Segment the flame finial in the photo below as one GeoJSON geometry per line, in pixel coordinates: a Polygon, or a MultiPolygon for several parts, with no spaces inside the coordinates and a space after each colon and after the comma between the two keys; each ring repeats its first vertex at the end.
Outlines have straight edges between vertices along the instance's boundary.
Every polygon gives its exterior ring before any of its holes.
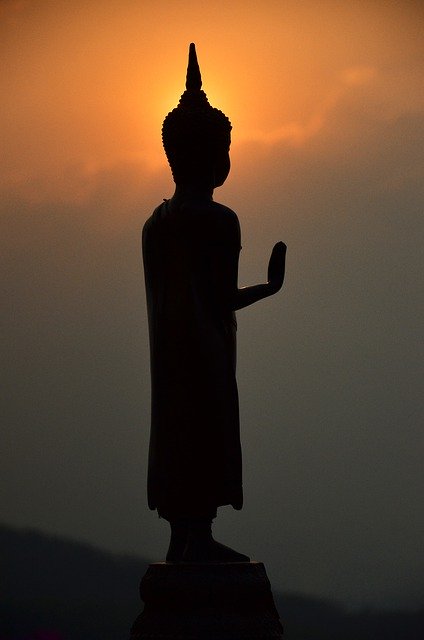
{"type": "Polygon", "coordinates": [[[187,71],[186,82],[186,87],[187,91],[198,91],[201,89],[202,83],[201,75],[198,63],[196,51],[194,42],[189,45],[189,55],[187,71]]]}

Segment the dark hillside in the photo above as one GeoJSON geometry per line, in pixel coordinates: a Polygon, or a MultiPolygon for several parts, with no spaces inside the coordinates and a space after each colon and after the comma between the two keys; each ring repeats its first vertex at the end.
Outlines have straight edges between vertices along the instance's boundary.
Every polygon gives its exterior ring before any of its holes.
{"type": "Polygon", "coordinates": [[[1,526],[0,531],[1,575],[0,640],[36,640],[60,640],[95,640],[99,638],[110,640],[125,638],[132,622],[139,612],[141,606],[138,595],[138,584],[146,569],[146,560],[105,553],[88,545],[52,537],[29,530],[15,530],[1,526]]]}

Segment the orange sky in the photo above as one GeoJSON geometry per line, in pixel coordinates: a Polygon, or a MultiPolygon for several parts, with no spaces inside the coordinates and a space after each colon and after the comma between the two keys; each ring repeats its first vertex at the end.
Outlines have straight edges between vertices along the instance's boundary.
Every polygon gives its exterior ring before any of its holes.
{"type": "Polygon", "coordinates": [[[424,10],[415,2],[262,2],[146,2],[95,0],[90,2],[55,0],[4,0],[0,6],[0,35],[2,63],[2,138],[5,149],[0,165],[2,185],[18,189],[30,198],[68,200],[84,198],[96,173],[123,163],[138,166],[141,173],[166,167],[160,143],[160,129],[163,116],[175,106],[183,89],[188,42],[196,41],[205,89],[212,104],[223,110],[233,122],[233,165],[237,162],[240,145],[248,141],[269,145],[307,146],[314,142],[324,154],[356,135],[356,121],[347,122],[341,131],[332,119],[333,110],[352,98],[360,102],[365,113],[386,120],[424,107],[424,95],[422,91],[424,42],[422,35],[424,10]]]}

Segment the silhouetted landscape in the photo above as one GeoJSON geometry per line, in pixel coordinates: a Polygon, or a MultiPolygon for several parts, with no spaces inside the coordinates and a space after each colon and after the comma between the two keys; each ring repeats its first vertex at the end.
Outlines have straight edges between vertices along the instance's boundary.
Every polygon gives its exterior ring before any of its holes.
{"type": "MultiPolygon", "coordinates": [[[[0,530],[1,570],[0,640],[118,640],[129,637],[129,630],[141,607],[138,595],[138,584],[145,571],[148,559],[107,553],[86,544],[53,537],[31,530],[20,530],[2,526],[0,530]]],[[[303,596],[275,592],[274,596],[285,630],[285,639],[294,640],[422,640],[424,629],[424,611],[410,612],[364,611],[350,614],[337,604],[303,596]]]]}

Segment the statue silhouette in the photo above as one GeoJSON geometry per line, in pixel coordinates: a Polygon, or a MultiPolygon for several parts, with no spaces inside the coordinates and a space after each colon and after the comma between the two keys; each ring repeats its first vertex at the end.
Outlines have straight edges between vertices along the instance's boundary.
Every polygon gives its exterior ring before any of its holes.
{"type": "Polygon", "coordinates": [[[171,524],[171,539],[166,561],[207,562],[244,562],[250,558],[214,541],[210,527],[220,505],[229,505],[241,510],[243,500],[238,398],[235,370],[236,354],[236,328],[235,311],[279,291],[283,283],[286,246],[280,241],[274,246],[269,262],[267,283],[238,289],[238,263],[241,246],[238,218],[232,210],[212,199],[214,189],[224,183],[230,171],[229,153],[231,125],[225,114],[210,105],[204,92],[194,44],[190,44],[186,88],[177,107],[165,118],[163,126],[163,143],[176,185],[174,196],[157,207],[144,226],[142,240],[150,339],[152,398],[148,480],[148,504],[171,524]]]}

